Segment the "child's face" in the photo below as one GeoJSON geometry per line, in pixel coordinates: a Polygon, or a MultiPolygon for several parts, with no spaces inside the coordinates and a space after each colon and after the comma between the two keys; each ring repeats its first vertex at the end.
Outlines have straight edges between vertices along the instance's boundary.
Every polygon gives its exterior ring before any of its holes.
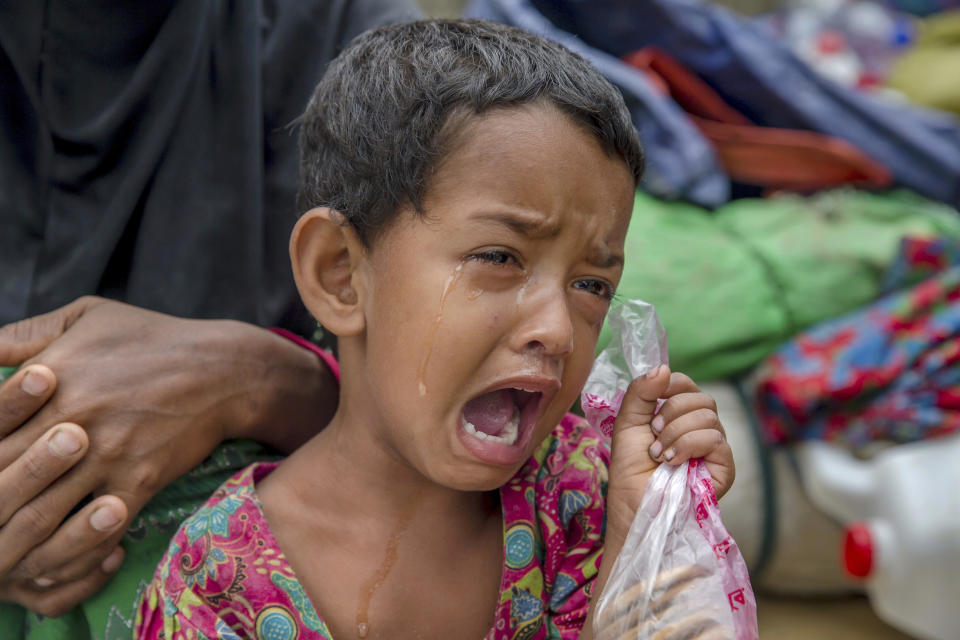
{"type": "Polygon", "coordinates": [[[531,106],[498,110],[468,124],[457,145],[431,176],[424,202],[425,219],[405,211],[377,238],[365,264],[365,394],[359,413],[372,422],[393,452],[436,483],[462,490],[489,490],[506,482],[570,408],[591,369],[597,336],[622,270],[624,241],[633,201],[633,178],[621,158],[608,155],[594,137],[552,107],[531,106]]]}

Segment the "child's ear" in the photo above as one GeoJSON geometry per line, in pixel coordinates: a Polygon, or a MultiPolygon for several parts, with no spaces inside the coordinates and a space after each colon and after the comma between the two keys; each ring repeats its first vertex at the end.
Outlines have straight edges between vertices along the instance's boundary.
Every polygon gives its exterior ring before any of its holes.
{"type": "Polygon", "coordinates": [[[337,336],[343,337],[360,334],[365,328],[362,304],[363,292],[362,281],[358,269],[365,259],[365,250],[354,230],[337,211],[325,208],[315,208],[302,215],[295,226],[290,239],[290,253],[295,281],[304,304],[319,322],[337,336]]]}

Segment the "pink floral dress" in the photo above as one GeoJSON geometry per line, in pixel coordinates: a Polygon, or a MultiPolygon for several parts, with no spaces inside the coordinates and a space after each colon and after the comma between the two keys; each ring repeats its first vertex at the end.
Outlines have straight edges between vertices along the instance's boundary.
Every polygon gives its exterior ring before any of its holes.
{"type": "MultiPolygon", "coordinates": [[[[277,467],[276,463],[255,463],[228,480],[176,533],[145,594],[137,614],[137,639],[192,640],[216,639],[311,640],[332,638],[320,612],[315,609],[268,528],[254,485],[277,467]]],[[[520,640],[550,638],[575,639],[586,619],[592,585],[601,560],[604,528],[604,504],[608,475],[609,451],[603,437],[579,418],[569,413],[531,458],[500,491],[503,519],[503,564],[499,603],[493,626],[486,638],[520,640]]]]}

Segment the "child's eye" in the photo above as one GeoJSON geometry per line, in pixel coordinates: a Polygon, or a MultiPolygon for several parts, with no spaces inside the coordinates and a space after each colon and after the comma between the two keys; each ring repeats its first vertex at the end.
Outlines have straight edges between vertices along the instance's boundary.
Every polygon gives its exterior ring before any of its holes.
{"type": "Polygon", "coordinates": [[[501,266],[507,266],[511,264],[519,265],[519,261],[509,252],[501,250],[487,250],[469,256],[469,259],[475,260],[501,266]]]}
{"type": "Polygon", "coordinates": [[[615,291],[613,287],[605,281],[593,279],[576,280],[573,284],[574,288],[591,293],[605,300],[609,301],[613,299],[615,295],[615,291]]]}

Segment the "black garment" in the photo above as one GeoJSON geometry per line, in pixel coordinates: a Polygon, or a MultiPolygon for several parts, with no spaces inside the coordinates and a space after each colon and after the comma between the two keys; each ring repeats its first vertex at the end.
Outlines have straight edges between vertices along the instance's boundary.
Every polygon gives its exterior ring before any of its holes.
{"type": "Polygon", "coordinates": [[[302,112],[327,63],[354,36],[367,28],[419,17],[413,0],[402,0],[16,0],[0,3],[0,324],[48,311],[85,294],[98,294],[183,317],[225,317],[305,331],[309,320],[297,297],[290,272],[286,245],[296,216],[294,208],[298,158],[296,132],[287,126],[302,112]]]}

